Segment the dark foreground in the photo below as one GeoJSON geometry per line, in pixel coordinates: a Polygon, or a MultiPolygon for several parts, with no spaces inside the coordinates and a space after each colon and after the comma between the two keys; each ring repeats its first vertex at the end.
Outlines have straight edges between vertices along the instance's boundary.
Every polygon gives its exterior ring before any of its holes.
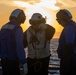
{"type": "MultiPolygon", "coordinates": [[[[50,58],[49,64],[48,75],[59,75],[59,67],[60,67],[59,63],[59,59],[50,58]]],[[[2,71],[1,62],[0,65],[0,75],[2,75],[2,71]]],[[[22,74],[22,68],[20,69],[21,71],[22,74]]]]}

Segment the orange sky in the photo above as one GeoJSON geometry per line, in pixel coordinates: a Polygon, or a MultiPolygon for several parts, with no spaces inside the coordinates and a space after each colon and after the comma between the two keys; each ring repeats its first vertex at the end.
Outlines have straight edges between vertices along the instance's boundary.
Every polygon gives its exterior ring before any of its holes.
{"type": "Polygon", "coordinates": [[[56,29],[56,34],[55,32],[54,38],[59,38],[61,32],[63,28],[56,22],[56,14],[59,9],[65,9],[65,8],[69,10],[72,14],[73,16],[73,20],[75,20],[76,22],[76,11],[75,13],[76,7],[76,1],[74,0],[0,0],[0,27],[2,27],[2,25],[3,25],[7,22],[9,21],[9,17],[11,13],[14,9],[19,8],[23,9],[26,15],[26,19],[27,18],[25,22],[22,26],[23,30],[25,31],[29,26],[29,19],[30,19],[32,14],[36,12],[42,13],[41,14],[45,17],[46,15],[47,19],[47,23],[51,25],[56,29]]]}

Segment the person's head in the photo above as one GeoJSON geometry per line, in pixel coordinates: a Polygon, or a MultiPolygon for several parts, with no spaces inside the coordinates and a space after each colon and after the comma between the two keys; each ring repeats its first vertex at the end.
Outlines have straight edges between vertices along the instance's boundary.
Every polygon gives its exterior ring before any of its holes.
{"type": "Polygon", "coordinates": [[[56,17],[58,19],[56,19],[58,23],[64,27],[65,27],[68,22],[72,19],[72,15],[69,11],[65,9],[62,9],[57,12],[56,17]]]}
{"type": "Polygon", "coordinates": [[[13,11],[12,12],[10,15],[9,20],[11,21],[15,21],[19,23],[19,24],[24,23],[24,22],[26,19],[26,17],[24,11],[20,9],[16,9],[13,11]]]}
{"type": "Polygon", "coordinates": [[[31,16],[31,20],[30,18],[29,23],[34,27],[35,26],[36,27],[42,23],[46,23],[45,17],[44,19],[43,16],[39,13],[35,13],[31,16]]]}

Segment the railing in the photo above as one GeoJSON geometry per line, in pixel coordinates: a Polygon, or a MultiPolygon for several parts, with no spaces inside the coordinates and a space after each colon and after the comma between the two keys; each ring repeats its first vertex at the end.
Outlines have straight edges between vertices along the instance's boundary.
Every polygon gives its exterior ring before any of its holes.
{"type": "Polygon", "coordinates": [[[47,75],[60,75],[59,72],[60,64],[60,60],[58,59],[53,59],[51,58],[49,62],[49,67],[48,72],[49,74],[47,75]]]}

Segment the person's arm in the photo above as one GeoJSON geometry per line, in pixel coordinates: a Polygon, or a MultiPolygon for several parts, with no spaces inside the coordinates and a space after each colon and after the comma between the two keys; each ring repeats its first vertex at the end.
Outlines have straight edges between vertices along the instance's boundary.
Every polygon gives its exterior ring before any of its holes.
{"type": "Polygon", "coordinates": [[[27,46],[27,32],[26,30],[23,34],[23,40],[24,48],[28,47],[27,46]]]}
{"type": "Polygon", "coordinates": [[[57,50],[58,58],[61,59],[62,55],[62,50],[59,48],[61,48],[59,44],[57,50]]]}
{"type": "Polygon", "coordinates": [[[55,28],[51,26],[46,24],[47,26],[45,33],[46,33],[46,37],[48,40],[52,39],[53,35],[54,37],[55,32],[55,28]]]}
{"type": "Polygon", "coordinates": [[[22,28],[18,28],[16,31],[16,35],[15,33],[16,39],[16,47],[17,55],[19,60],[23,65],[26,61],[26,55],[24,50],[23,39],[23,33],[21,29],[22,28]]]}
{"type": "MultiPolygon", "coordinates": [[[[67,53],[66,54],[68,54],[68,57],[71,55],[74,50],[74,45],[75,37],[76,33],[74,32],[76,32],[74,28],[71,26],[70,26],[66,28],[65,31],[64,36],[65,34],[65,51],[63,51],[67,53]]],[[[67,55],[66,55],[66,56],[67,56],[67,55]]]]}
{"type": "Polygon", "coordinates": [[[26,75],[28,71],[26,59],[26,55],[24,50],[23,39],[23,33],[21,28],[20,28],[16,30],[16,35],[15,33],[16,39],[16,47],[17,55],[19,60],[22,65],[23,69],[23,74],[26,75]]]}

